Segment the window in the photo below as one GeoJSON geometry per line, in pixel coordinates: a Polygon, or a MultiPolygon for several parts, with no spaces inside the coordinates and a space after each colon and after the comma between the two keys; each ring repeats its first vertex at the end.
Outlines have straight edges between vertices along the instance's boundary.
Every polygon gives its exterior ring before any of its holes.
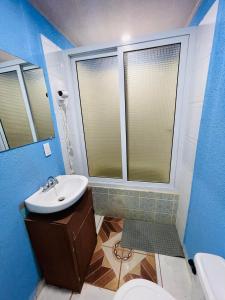
{"type": "Polygon", "coordinates": [[[129,184],[140,182],[138,185],[150,183],[169,184],[174,180],[175,168],[175,162],[178,144],[178,137],[179,131],[176,119],[179,119],[177,110],[182,106],[177,102],[178,94],[181,95],[186,60],[188,40],[185,36],[119,47],[113,52],[109,53],[81,55],[72,59],[72,64],[75,68],[77,94],[80,105],[79,117],[82,123],[83,131],[81,135],[84,159],[84,175],[88,175],[93,182],[101,182],[100,177],[105,177],[105,181],[129,184]]]}

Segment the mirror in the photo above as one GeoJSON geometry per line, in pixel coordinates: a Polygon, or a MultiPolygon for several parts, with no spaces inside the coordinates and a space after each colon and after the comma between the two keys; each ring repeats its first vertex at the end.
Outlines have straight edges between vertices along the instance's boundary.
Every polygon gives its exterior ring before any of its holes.
{"type": "Polygon", "coordinates": [[[43,70],[39,67],[2,51],[0,51],[0,151],[3,151],[29,144],[39,141],[54,137],[54,131],[49,104],[43,70]]]}

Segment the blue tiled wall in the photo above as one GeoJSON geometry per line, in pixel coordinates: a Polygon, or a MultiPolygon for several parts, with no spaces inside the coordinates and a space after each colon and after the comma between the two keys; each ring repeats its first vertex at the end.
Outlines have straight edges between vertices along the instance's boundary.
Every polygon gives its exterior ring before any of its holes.
{"type": "MultiPolygon", "coordinates": [[[[19,212],[19,204],[27,197],[43,184],[49,175],[56,175],[64,173],[64,169],[55,118],[53,114],[53,120],[56,134],[55,138],[49,142],[52,149],[52,156],[46,158],[43,153],[42,142],[5,152],[0,154],[0,263],[0,299],[9,300],[24,300],[32,298],[35,288],[39,280],[39,274],[25,228],[22,217],[19,212]]],[[[5,0],[0,2],[0,49],[38,65],[45,68],[40,39],[40,34],[44,35],[62,48],[69,48],[74,46],[63,36],[42,16],[25,0],[5,0]]]]}

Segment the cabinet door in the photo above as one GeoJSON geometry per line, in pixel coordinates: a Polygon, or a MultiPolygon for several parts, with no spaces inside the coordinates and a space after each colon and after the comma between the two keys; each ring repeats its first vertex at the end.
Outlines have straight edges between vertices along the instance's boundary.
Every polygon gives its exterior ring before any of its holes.
{"type": "Polygon", "coordinates": [[[92,195],[91,189],[88,189],[82,197],[76,204],[69,224],[70,230],[72,232],[73,236],[73,238],[76,237],[80,230],[80,228],[82,225],[91,208],[93,208],[93,204],[92,195]]]}
{"type": "Polygon", "coordinates": [[[70,289],[74,291],[79,291],[80,283],[78,279],[78,272],[73,263],[73,253],[71,250],[71,246],[65,227],[57,224],[44,222],[39,222],[35,220],[26,219],[26,224],[32,245],[34,250],[41,270],[42,270],[46,283],[58,286],[63,288],[70,289]]]}
{"type": "Polygon", "coordinates": [[[97,242],[97,236],[95,226],[94,213],[92,208],[91,208],[83,223],[77,236],[74,243],[75,251],[80,277],[81,282],[83,282],[90,262],[97,242]]]}

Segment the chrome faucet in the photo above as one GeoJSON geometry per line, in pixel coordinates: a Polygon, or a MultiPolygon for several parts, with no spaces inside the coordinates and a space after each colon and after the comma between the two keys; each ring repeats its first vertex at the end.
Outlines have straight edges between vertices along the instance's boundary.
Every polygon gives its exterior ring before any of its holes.
{"type": "Polygon", "coordinates": [[[42,191],[42,192],[46,192],[51,189],[57,184],[58,184],[58,182],[57,178],[56,178],[52,176],[48,177],[46,184],[43,186],[42,191]]]}

